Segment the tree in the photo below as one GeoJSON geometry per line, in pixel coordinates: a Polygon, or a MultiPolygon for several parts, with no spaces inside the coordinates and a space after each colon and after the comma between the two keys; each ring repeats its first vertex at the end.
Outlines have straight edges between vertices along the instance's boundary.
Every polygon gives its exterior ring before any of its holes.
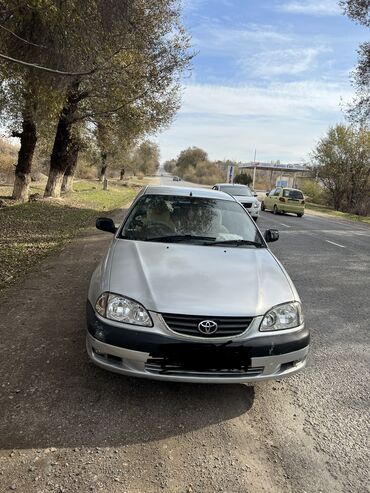
{"type": "Polygon", "coordinates": [[[134,151],[131,159],[130,168],[132,169],[145,175],[153,175],[158,170],[159,166],[159,159],[160,155],[159,148],[157,144],[146,140],[139,145],[134,151]]]}
{"type": "Polygon", "coordinates": [[[166,161],[163,166],[164,169],[167,173],[174,174],[176,170],[176,159],[172,159],[166,161]]]}
{"type": "MultiPolygon", "coordinates": [[[[136,122],[135,136],[153,132],[169,124],[179,106],[178,91],[181,73],[187,67],[191,57],[188,53],[188,39],[179,21],[180,7],[177,0],[155,0],[149,3],[138,0],[130,3],[130,7],[126,13],[128,17],[118,16],[110,19],[108,32],[105,23],[98,27],[102,39],[100,43],[106,46],[108,60],[103,69],[97,70],[88,76],[74,78],[69,85],[67,96],[60,116],[51,159],[49,177],[44,196],[59,196],[61,179],[65,171],[67,158],[71,145],[71,130],[74,123],[82,120],[93,121],[104,117],[108,118],[112,117],[118,122],[136,122]]],[[[120,2],[111,0],[119,11],[120,2]]],[[[101,1],[103,7],[106,2],[101,1]]]]}
{"type": "Polygon", "coordinates": [[[362,214],[370,213],[370,131],[364,128],[358,128],[339,124],[334,127],[329,128],[327,135],[319,141],[313,153],[313,157],[317,163],[317,174],[330,195],[334,208],[341,211],[362,214]]]}
{"type": "MultiPolygon", "coordinates": [[[[50,119],[56,110],[57,104],[57,91],[50,93],[50,88],[54,83],[54,78],[49,74],[42,74],[33,68],[27,69],[19,65],[0,64],[0,72],[2,81],[1,86],[2,97],[1,114],[2,123],[10,129],[12,136],[20,138],[20,146],[16,168],[13,195],[14,199],[26,200],[28,196],[28,190],[33,157],[37,140],[37,126],[42,118],[50,119]]],[[[19,56],[30,62],[37,56],[45,62],[52,56],[48,48],[52,49],[53,41],[49,28],[49,19],[42,8],[38,8],[31,3],[27,4],[10,0],[5,3],[0,1],[0,25],[1,29],[0,44],[0,50],[5,50],[10,55],[19,56]]]]}
{"type": "Polygon", "coordinates": [[[176,164],[178,171],[178,173],[182,176],[184,172],[185,172],[187,168],[195,168],[198,163],[208,161],[208,154],[203,150],[197,147],[189,147],[188,149],[181,151],[180,155],[178,156],[176,164]]]}
{"type": "Polygon", "coordinates": [[[249,174],[243,173],[239,173],[234,179],[234,183],[243,184],[248,186],[252,184],[253,180],[253,179],[249,174]]]}
{"type": "MultiPolygon", "coordinates": [[[[370,42],[365,42],[360,45],[358,52],[359,56],[357,67],[351,76],[356,87],[356,96],[353,103],[348,110],[348,114],[351,121],[362,124],[370,121],[370,42]]],[[[370,27],[370,5],[369,0],[341,0],[340,4],[343,9],[345,14],[349,16],[354,21],[367,27],[370,27]]]]}
{"type": "MultiPolygon", "coordinates": [[[[187,67],[191,57],[188,52],[188,38],[180,22],[180,5],[178,0],[154,0],[149,3],[142,0],[92,0],[87,3],[82,0],[30,0],[26,3],[16,0],[0,1],[0,57],[7,62],[2,63],[1,68],[7,71],[5,87],[9,90],[9,82],[21,74],[20,81],[24,82],[23,75],[27,75],[36,88],[43,85],[36,82],[37,77],[43,82],[51,73],[57,82],[49,85],[48,96],[60,91],[63,96],[63,102],[59,109],[59,118],[50,161],[50,169],[44,196],[59,196],[63,176],[75,150],[73,127],[76,123],[117,115],[122,121],[135,120],[142,135],[155,131],[169,123],[179,106],[178,91],[181,73],[187,67]],[[11,48],[16,42],[22,47],[21,51],[11,48]]],[[[32,100],[18,108],[18,114],[29,117],[32,100]],[[28,110],[22,115],[23,107],[28,110]]],[[[31,95],[38,107],[43,106],[34,91],[28,89],[24,94],[31,95]]],[[[32,145],[25,148],[29,167],[32,160],[32,145]]],[[[31,129],[35,134],[36,129],[28,124],[25,129],[31,129]]]]}

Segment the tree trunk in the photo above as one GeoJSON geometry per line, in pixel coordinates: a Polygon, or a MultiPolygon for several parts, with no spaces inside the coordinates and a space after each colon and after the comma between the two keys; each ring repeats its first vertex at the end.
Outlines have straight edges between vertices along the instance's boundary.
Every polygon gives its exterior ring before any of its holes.
{"type": "Polygon", "coordinates": [[[75,172],[77,167],[77,163],[79,150],[79,144],[76,140],[73,144],[69,157],[68,156],[69,163],[63,177],[62,185],[61,190],[64,192],[68,192],[73,191],[73,180],[75,172]]]}
{"type": "Polygon", "coordinates": [[[125,172],[125,168],[121,168],[120,173],[120,180],[122,181],[124,178],[125,172]]]}
{"type": "Polygon", "coordinates": [[[103,151],[101,153],[101,163],[102,161],[101,167],[99,179],[103,183],[106,178],[106,171],[108,166],[106,160],[107,162],[107,153],[103,151]]]}
{"type": "Polygon", "coordinates": [[[50,169],[47,183],[43,197],[60,197],[62,183],[65,172],[69,164],[69,158],[73,144],[72,127],[76,119],[76,114],[79,102],[88,95],[79,91],[79,80],[74,80],[71,85],[68,92],[64,107],[60,115],[52,152],[50,160],[50,169]]]}
{"type": "Polygon", "coordinates": [[[31,168],[35,148],[37,140],[36,129],[36,125],[34,121],[34,109],[29,108],[23,113],[22,132],[20,133],[13,133],[13,137],[20,137],[20,147],[18,155],[18,159],[15,171],[15,177],[12,198],[18,200],[26,201],[28,198],[31,168]]]}
{"type": "Polygon", "coordinates": [[[105,166],[102,166],[100,172],[99,181],[104,182],[105,178],[106,180],[106,175],[107,165],[103,165],[105,166]]]}

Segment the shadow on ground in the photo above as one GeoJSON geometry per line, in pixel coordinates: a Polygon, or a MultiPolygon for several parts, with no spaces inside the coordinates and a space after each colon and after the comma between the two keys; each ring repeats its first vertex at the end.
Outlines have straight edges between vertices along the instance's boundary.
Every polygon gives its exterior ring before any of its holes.
{"type": "Polygon", "coordinates": [[[84,347],[85,329],[85,303],[89,278],[94,267],[101,258],[111,238],[102,232],[76,240],[62,251],[46,259],[23,285],[9,289],[6,297],[0,306],[1,334],[0,355],[0,369],[3,383],[0,399],[0,407],[3,418],[0,425],[0,449],[27,448],[115,446],[152,441],[182,434],[240,416],[252,407],[255,389],[246,386],[175,384],[128,378],[106,372],[92,365],[88,360],[84,347]]]}

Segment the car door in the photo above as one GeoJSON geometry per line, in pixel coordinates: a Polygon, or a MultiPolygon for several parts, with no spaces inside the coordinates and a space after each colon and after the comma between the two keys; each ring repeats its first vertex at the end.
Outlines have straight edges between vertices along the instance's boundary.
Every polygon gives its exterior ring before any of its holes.
{"type": "Polygon", "coordinates": [[[272,211],[275,205],[278,207],[279,197],[282,191],[283,190],[279,187],[275,189],[274,193],[271,198],[271,203],[269,208],[270,208],[272,211]]]}
{"type": "Polygon", "coordinates": [[[278,187],[275,191],[273,201],[273,205],[272,207],[273,209],[275,204],[278,209],[279,207],[279,199],[282,193],[283,193],[283,189],[280,187],[278,187]]]}
{"type": "Polygon", "coordinates": [[[272,210],[273,209],[274,201],[273,199],[276,189],[274,189],[270,191],[268,196],[264,199],[265,203],[265,207],[272,210]]]}

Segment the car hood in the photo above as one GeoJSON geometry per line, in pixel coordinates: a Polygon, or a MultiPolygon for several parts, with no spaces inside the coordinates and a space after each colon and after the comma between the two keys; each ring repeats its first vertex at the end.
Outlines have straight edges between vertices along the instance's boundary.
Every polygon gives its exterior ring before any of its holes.
{"type": "Polygon", "coordinates": [[[125,295],[142,303],[148,310],[164,313],[170,313],[212,316],[253,316],[262,315],[274,305],[297,299],[297,294],[285,271],[267,248],[238,248],[144,242],[117,239],[114,243],[111,261],[109,292],[125,295]]]}

